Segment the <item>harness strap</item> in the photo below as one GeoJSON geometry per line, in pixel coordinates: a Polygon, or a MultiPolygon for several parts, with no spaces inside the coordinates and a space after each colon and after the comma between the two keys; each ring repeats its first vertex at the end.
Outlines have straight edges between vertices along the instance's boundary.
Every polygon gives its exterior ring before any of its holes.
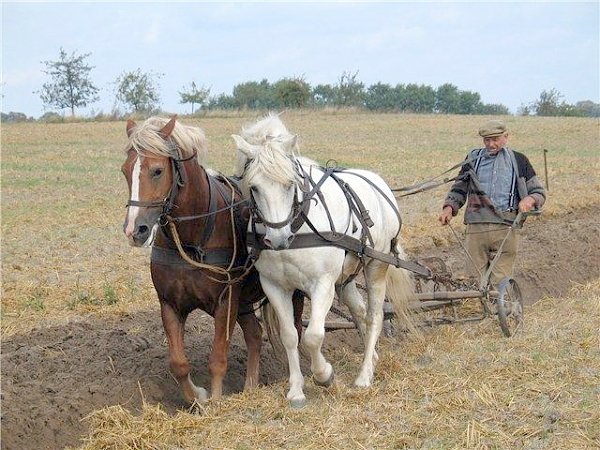
{"type": "MultiPolygon", "coordinates": [[[[337,247],[356,254],[360,257],[363,255],[410,271],[428,278],[432,277],[431,270],[420,264],[410,261],[404,260],[395,255],[377,251],[365,245],[359,240],[350,236],[329,232],[322,232],[318,234],[307,233],[297,234],[287,250],[330,246],[337,247]]],[[[247,235],[247,244],[260,251],[265,250],[275,251],[265,246],[263,242],[264,235],[258,233],[256,237],[250,231],[247,235]]]]}
{"type": "Polygon", "coordinates": [[[370,217],[368,211],[359,197],[349,184],[334,175],[332,175],[342,190],[347,200],[348,205],[361,224],[361,241],[369,240],[371,246],[375,245],[369,229],[374,226],[374,223],[370,217]]]}
{"type": "MultiPolygon", "coordinates": [[[[184,246],[185,253],[191,260],[205,264],[219,266],[227,266],[231,263],[233,256],[233,250],[228,248],[218,248],[210,249],[200,254],[193,251],[196,249],[184,246]]],[[[176,249],[153,246],[151,253],[151,261],[156,264],[178,266],[183,266],[192,270],[197,270],[197,268],[191,265],[181,256],[179,251],[176,249]]],[[[243,255],[238,255],[235,262],[235,266],[233,270],[240,270],[245,268],[246,259],[243,255]]]]}
{"type": "MultiPolygon", "coordinates": [[[[323,170],[323,174],[319,181],[315,183],[310,174],[306,172],[300,163],[296,160],[297,165],[300,169],[306,185],[308,183],[313,186],[311,191],[307,192],[303,198],[303,201],[307,201],[309,205],[315,194],[318,196],[325,210],[330,226],[332,232],[336,232],[334,223],[321,190],[321,187],[324,183],[332,174],[334,170],[334,167],[329,167],[323,170]]],[[[304,222],[308,222],[308,209],[304,214],[304,222]]],[[[292,230],[294,233],[298,230],[292,230]]]]}
{"type": "Polygon", "coordinates": [[[392,209],[395,213],[399,222],[399,232],[402,225],[402,221],[400,213],[395,202],[390,199],[383,191],[383,190],[366,177],[360,174],[353,172],[349,171],[345,171],[345,173],[361,178],[374,188],[386,201],[390,205],[392,209]]]}

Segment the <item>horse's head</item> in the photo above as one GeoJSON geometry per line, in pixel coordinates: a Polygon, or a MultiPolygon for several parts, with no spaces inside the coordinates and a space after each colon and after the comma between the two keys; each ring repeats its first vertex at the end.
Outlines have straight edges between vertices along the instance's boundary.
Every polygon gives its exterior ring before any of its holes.
{"type": "Polygon", "coordinates": [[[123,229],[132,246],[148,246],[152,243],[161,218],[171,213],[180,187],[184,186],[187,177],[184,162],[195,158],[198,153],[202,154],[206,147],[204,133],[198,128],[184,126],[176,123],[176,116],[169,120],[153,116],[138,126],[131,120],[127,122],[127,133],[129,140],[127,148],[127,159],[121,167],[128,184],[130,197],[127,205],[128,209],[123,229]]]}
{"type": "Polygon", "coordinates": [[[238,150],[238,164],[242,169],[238,175],[242,177],[242,185],[250,197],[255,220],[262,223],[266,229],[264,240],[265,245],[276,250],[287,249],[295,236],[290,226],[300,211],[298,199],[298,186],[301,181],[301,177],[298,172],[294,155],[296,147],[296,136],[287,134],[279,136],[265,138],[262,144],[254,144],[239,135],[232,135],[238,150]]]}

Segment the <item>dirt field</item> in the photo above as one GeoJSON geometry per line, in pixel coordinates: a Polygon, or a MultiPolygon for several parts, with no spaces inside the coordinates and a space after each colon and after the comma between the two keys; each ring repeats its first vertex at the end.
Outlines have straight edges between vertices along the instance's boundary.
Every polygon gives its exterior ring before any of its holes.
{"type": "MultiPolygon", "coordinates": [[[[94,316],[80,317],[52,327],[38,327],[30,333],[9,335],[2,343],[2,448],[7,450],[36,448],[53,449],[79,445],[81,436],[87,432],[86,415],[107,405],[121,404],[132,410],[140,409],[144,398],[149,403],[161,402],[169,413],[184,407],[177,385],[169,374],[166,357],[167,352],[157,304],[155,310],[101,318],[94,316]]],[[[596,279],[600,273],[600,234],[595,211],[591,208],[560,217],[540,218],[530,221],[524,231],[521,252],[516,275],[527,301],[531,303],[545,296],[560,297],[574,284],[596,279]]],[[[210,385],[206,364],[212,334],[211,319],[196,311],[188,321],[186,341],[196,383],[203,386],[210,385]]],[[[245,351],[240,334],[236,333],[233,340],[225,386],[226,394],[242,390],[245,359],[245,351]]],[[[441,256],[455,272],[462,263],[462,252],[457,244],[437,246],[425,242],[411,249],[412,257],[441,256]]],[[[265,345],[262,356],[261,383],[269,384],[286,378],[285,368],[278,360],[269,346],[265,345]]],[[[347,346],[350,351],[361,351],[356,331],[330,332],[326,338],[326,348],[347,346]]]]}

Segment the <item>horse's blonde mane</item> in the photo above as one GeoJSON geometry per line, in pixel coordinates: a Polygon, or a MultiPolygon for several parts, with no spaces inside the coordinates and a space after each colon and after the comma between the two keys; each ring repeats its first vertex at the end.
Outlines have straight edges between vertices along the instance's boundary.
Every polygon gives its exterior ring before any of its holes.
{"type": "Polygon", "coordinates": [[[253,145],[264,145],[266,141],[272,138],[292,136],[291,135],[277,114],[271,112],[270,114],[254,123],[253,124],[244,126],[241,133],[242,137],[249,143],[253,145]]]}
{"type": "Polygon", "coordinates": [[[158,133],[170,120],[154,116],[135,126],[131,134],[126,150],[132,148],[137,152],[141,154],[145,154],[149,153],[174,158],[187,158],[193,155],[195,150],[197,153],[197,159],[201,165],[205,162],[207,154],[207,141],[204,133],[200,128],[181,124],[177,121],[169,139],[175,142],[177,148],[169,145],[168,141],[162,138],[158,133]],[[180,154],[177,154],[178,147],[180,154]]]}
{"type": "Polygon", "coordinates": [[[301,180],[292,158],[298,155],[298,147],[289,148],[285,143],[293,138],[277,114],[272,113],[253,124],[243,127],[241,134],[245,141],[259,149],[253,159],[249,161],[244,157],[237,159],[236,174],[244,174],[244,178],[249,182],[258,175],[262,174],[278,183],[285,184],[297,183],[301,180]]]}

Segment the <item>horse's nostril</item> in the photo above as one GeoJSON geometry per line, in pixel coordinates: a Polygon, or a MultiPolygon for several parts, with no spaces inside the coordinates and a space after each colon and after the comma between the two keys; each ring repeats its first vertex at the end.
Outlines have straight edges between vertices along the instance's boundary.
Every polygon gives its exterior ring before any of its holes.
{"type": "Polygon", "coordinates": [[[269,248],[273,248],[271,240],[265,237],[263,240],[264,244],[269,248]]]}
{"type": "Polygon", "coordinates": [[[147,233],[149,229],[148,228],[146,225],[140,225],[138,229],[138,234],[143,235],[147,233]]]}

